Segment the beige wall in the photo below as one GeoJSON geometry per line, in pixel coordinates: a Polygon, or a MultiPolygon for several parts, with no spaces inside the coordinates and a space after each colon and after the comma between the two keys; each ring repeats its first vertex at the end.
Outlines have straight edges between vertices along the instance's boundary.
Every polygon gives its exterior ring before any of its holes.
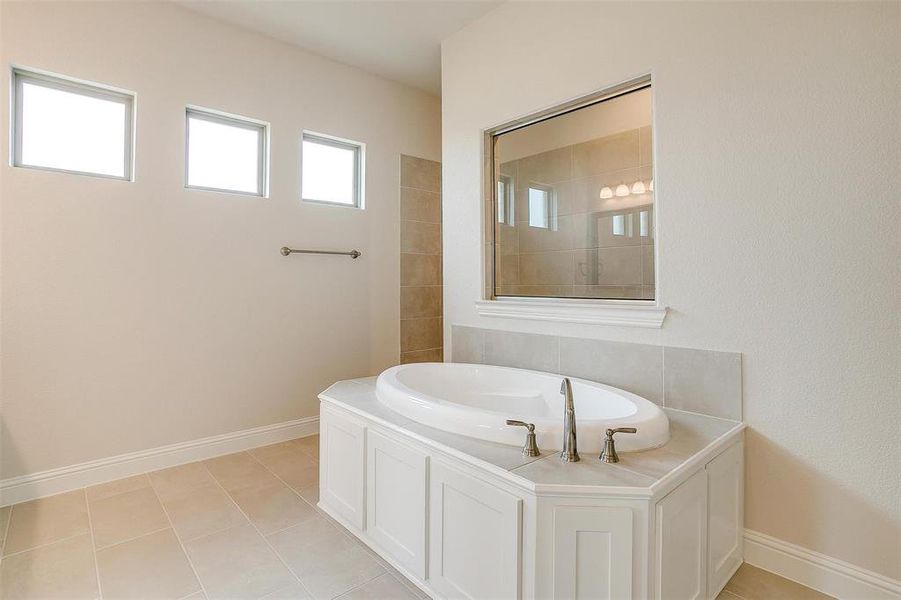
{"type": "Polygon", "coordinates": [[[401,156],[401,230],[400,333],[400,359],[401,363],[422,362],[439,362],[443,361],[441,254],[441,225],[440,162],[411,156],[401,156]]]}
{"type": "Polygon", "coordinates": [[[572,3],[507,3],[448,39],[443,46],[443,182],[446,342],[453,324],[567,336],[742,352],[744,417],[748,424],[746,526],[894,578],[901,578],[901,482],[898,477],[901,448],[899,385],[899,206],[901,139],[898,123],[901,4],[893,3],[572,3]],[[659,256],[659,298],[672,309],[660,331],[478,317],[473,302],[481,297],[481,130],[646,73],[653,72],[659,256]]]}
{"type": "MultiPolygon", "coordinates": [[[[2,478],[317,414],[317,393],[334,380],[377,373],[397,360],[399,348],[399,156],[404,153],[437,160],[440,155],[439,99],[165,3],[81,3],[5,2],[0,5],[2,20],[2,114],[8,115],[8,68],[12,62],[137,91],[136,181],[132,183],[0,166],[2,219],[2,478]],[[190,102],[271,122],[271,196],[267,199],[183,189],[184,106],[190,102]],[[299,203],[299,139],[305,128],[367,143],[366,211],[299,203]],[[363,250],[363,258],[280,256],[280,246],[363,250]]],[[[8,139],[8,121],[4,115],[1,138],[8,139]]]]}

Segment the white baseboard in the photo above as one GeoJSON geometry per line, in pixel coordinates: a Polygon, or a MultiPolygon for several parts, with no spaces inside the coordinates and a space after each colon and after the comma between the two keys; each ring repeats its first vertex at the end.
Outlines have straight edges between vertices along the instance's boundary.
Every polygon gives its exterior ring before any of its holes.
{"type": "Polygon", "coordinates": [[[0,480],[0,506],[5,506],[155,470],[166,468],[287,440],[316,434],[319,430],[319,416],[314,416],[155,448],[16,477],[0,480]]]}
{"type": "Polygon", "coordinates": [[[748,563],[842,600],[894,600],[901,599],[901,582],[892,579],[842,561],[778,539],[746,528],[744,535],[744,560],[748,563]]]}

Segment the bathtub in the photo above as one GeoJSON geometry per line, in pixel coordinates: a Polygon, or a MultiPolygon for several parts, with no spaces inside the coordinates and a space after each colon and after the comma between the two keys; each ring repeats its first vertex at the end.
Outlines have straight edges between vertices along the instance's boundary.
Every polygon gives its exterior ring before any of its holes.
{"type": "MultiPolygon", "coordinates": [[[[562,447],[564,398],[559,392],[562,376],[544,372],[475,364],[435,363],[414,363],[389,368],[378,376],[375,393],[380,402],[403,416],[433,428],[488,441],[511,445],[522,445],[525,439],[525,429],[506,425],[507,418],[534,423],[539,447],[544,452],[562,447]]],[[[633,452],[661,446],[669,440],[669,421],[660,407],[641,397],[618,388],[571,377],[577,427],[579,453],[599,454],[606,428],[636,427],[637,434],[616,434],[617,452],[633,452]]]]}

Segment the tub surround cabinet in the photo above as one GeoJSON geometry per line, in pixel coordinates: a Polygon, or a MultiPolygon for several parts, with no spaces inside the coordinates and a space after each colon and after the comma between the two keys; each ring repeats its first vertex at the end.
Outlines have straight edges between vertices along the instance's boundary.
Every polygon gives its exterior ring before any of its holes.
{"type": "Polygon", "coordinates": [[[561,464],[549,447],[538,457],[523,457],[516,447],[482,441],[426,427],[384,407],[375,396],[375,378],[339,382],[321,394],[321,427],[320,506],[434,598],[560,598],[715,598],[742,560],[742,424],[668,409],[672,438],[666,446],[648,452],[621,454],[622,462],[609,466],[586,454],[580,463],[561,464]]]}

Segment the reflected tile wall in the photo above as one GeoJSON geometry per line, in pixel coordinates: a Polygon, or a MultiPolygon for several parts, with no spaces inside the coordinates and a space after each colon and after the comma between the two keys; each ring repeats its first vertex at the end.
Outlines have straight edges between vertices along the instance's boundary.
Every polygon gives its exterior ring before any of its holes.
{"type": "Polygon", "coordinates": [[[504,331],[454,325],[451,329],[452,358],[454,362],[489,364],[539,370],[600,382],[632,392],[661,406],[733,420],[742,420],[741,354],[737,353],[567,337],[504,331]]]}
{"type": "Polygon", "coordinates": [[[652,192],[601,200],[599,191],[606,186],[614,188],[621,183],[631,184],[637,180],[648,182],[652,176],[652,132],[649,126],[502,163],[498,169],[512,187],[513,214],[505,213],[506,222],[496,223],[495,276],[497,295],[653,299],[655,294],[653,208],[652,192]],[[551,215],[547,228],[530,223],[529,187],[544,186],[552,189],[554,200],[548,210],[551,215]]]}
{"type": "Polygon", "coordinates": [[[417,362],[439,362],[443,360],[442,308],[443,292],[441,272],[441,220],[440,163],[416,157],[401,155],[400,219],[401,254],[400,325],[400,359],[402,363],[417,362]]]}

